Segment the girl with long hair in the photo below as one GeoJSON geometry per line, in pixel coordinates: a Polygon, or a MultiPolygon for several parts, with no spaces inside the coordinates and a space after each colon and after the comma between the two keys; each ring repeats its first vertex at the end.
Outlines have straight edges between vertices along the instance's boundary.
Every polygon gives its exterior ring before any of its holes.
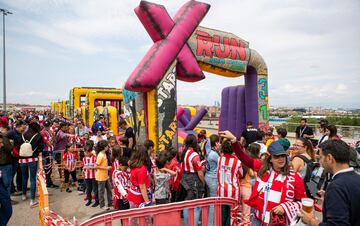
{"type": "MultiPolygon", "coordinates": [[[[142,145],[136,145],[129,161],[130,175],[130,187],[128,193],[128,200],[131,208],[138,208],[142,206],[151,206],[152,196],[150,186],[150,181],[148,171],[146,167],[147,162],[149,157],[148,156],[146,148],[142,145]]],[[[145,217],[145,225],[150,225],[152,220],[148,217],[145,217]]],[[[130,223],[130,225],[136,225],[138,220],[133,218],[130,223]]]]}
{"type": "MultiPolygon", "coordinates": [[[[203,198],[205,193],[205,184],[203,168],[200,161],[199,150],[200,149],[197,141],[197,137],[193,134],[189,134],[184,141],[185,147],[182,153],[181,164],[183,172],[182,181],[181,179],[181,184],[186,191],[186,195],[185,200],[191,200],[201,198],[203,198]]],[[[197,224],[200,216],[201,208],[195,208],[194,215],[195,213],[194,219],[194,223],[197,224]]],[[[184,220],[186,226],[188,223],[188,211],[186,208],[184,211],[184,220]]]]}

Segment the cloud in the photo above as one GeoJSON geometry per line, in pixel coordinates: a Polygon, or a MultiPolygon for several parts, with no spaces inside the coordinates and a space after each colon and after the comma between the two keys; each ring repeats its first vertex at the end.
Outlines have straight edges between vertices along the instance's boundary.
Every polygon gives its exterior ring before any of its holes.
{"type": "MultiPolygon", "coordinates": [[[[329,0],[305,0],[301,1],[265,0],[222,1],[208,0],[212,7],[200,25],[230,32],[250,42],[250,47],[259,52],[266,61],[269,71],[269,101],[271,105],[298,105],[325,104],[333,106],[345,105],[351,107],[360,107],[359,97],[360,45],[360,29],[357,23],[360,19],[360,2],[356,0],[341,1],[329,0]]],[[[4,6],[15,13],[7,19],[9,49],[9,72],[13,78],[20,78],[24,74],[30,74],[36,80],[41,80],[45,77],[52,76],[59,78],[56,85],[65,89],[72,86],[94,84],[99,86],[123,84],[128,76],[153,43],[132,10],[140,1],[126,0],[89,1],[57,0],[3,0],[4,6]],[[36,56],[42,56],[41,60],[34,58],[25,59],[23,55],[11,55],[12,46],[17,49],[36,56]],[[10,64],[12,59],[18,64],[10,64]]],[[[224,87],[243,83],[243,78],[230,80],[207,73],[207,78],[203,81],[193,84],[178,82],[179,93],[178,100],[183,104],[201,103],[210,104],[221,99],[221,91],[224,87]]],[[[164,5],[173,16],[185,1],[153,0],[157,3],[164,5]]],[[[63,99],[68,90],[55,89],[51,83],[41,89],[46,93],[52,93],[58,98],[63,99]]],[[[38,94],[34,100],[45,103],[48,99],[38,94]]]]}

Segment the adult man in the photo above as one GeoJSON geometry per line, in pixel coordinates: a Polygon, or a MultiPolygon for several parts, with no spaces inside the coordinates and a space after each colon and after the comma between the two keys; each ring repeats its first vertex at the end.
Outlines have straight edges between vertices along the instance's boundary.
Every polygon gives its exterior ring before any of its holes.
{"type": "MultiPolygon", "coordinates": [[[[10,190],[8,187],[10,186],[11,178],[11,170],[10,173],[10,178],[7,171],[7,169],[0,167],[0,225],[7,225],[8,222],[12,214],[12,208],[10,196],[10,190]]],[[[4,136],[0,134],[0,155],[2,155],[2,153],[7,152],[9,151],[7,147],[4,147],[4,136]]],[[[0,157],[0,161],[3,161],[3,157],[0,157]]],[[[9,164],[10,166],[10,171],[11,169],[11,160],[9,164]]]]}
{"type": "Polygon", "coordinates": [[[350,153],[350,147],[344,142],[340,140],[328,140],[319,145],[320,151],[320,162],[326,172],[333,173],[332,180],[326,189],[323,206],[323,221],[321,222],[314,217],[313,213],[308,213],[302,210],[301,211],[300,216],[305,223],[311,226],[340,225],[360,225],[360,217],[358,213],[360,206],[360,175],[356,174],[353,168],[349,167],[350,153]]]}
{"type": "Polygon", "coordinates": [[[307,119],[303,118],[300,120],[300,124],[296,129],[296,138],[302,137],[305,138],[309,139],[314,138],[314,134],[312,128],[308,126],[307,125],[307,119]]]}
{"type": "Polygon", "coordinates": [[[15,128],[9,131],[7,135],[7,136],[14,146],[12,154],[13,155],[12,170],[12,178],[11,193],[16,193],[14,194],[20,195],[22,190],[22,178],[21,169],[19,163],[19,152],[21,144],[24,142],[22,138],[22,134],[26,131],[27,127],[26,121],[20,120],[16,122],[15,127],[15,128]],[[16,174],[16,191],[13,181],[15,174],[16,174]]]}
{"type": "Polygon", "coordinates": [[[119,127],[124,130],[125,130],[125,132],[124,136],[128,138],[128,143],[129,141],[128,148],[133,149],[135,147],[136,143],[135,135],[132,127],[129,126],[125,120],[121,121],[120,120],[119,127]]]}
{"type": "Polygon", "coordinates": [[[50,128],[51,124],[51,122],[49,121],[45,121],[43,125],[44,127],[40,134],[41,134],[44,144],[44,148],[42,153],[43,155],[44,169],[46,177],[46,186],[48,187],[55,188],[59,186],[55,185],[54,185],[51,179],[52,169],[52,152],[54,148],[53,144],[54,138],[50,128]]]}
{"type": "Polygon", "coordinates": [[[67,137],[68,124],[65,122],[61,122],[59,128],[59,129],[55,136],[56,142],[54,146],[53,157],[57,163],[58,164],[62,163],[61,162],[61,151],[64,150],[65,150],[66,146],[69,142],[68,135],[67,137]]]}
{"type": "Polygon", "coordinates": [[[326,129],[328,125],[329,124],[327,120],[323,119],[321,119],[319,123],[319,128],[320,132],[322,135],[318,142],[318,146],[319,145],[327,140],[328,140],[328,137],[329,139],[327,132],[326,134],[326,129]]]}
{"type": "Polygon", "coordinates": [[[246,147],[252,143],[256,141],[257,141],[257,129],[253,127],[253,123],[250,121],[248,121],[246,125],[247,128],[243,131],[241,136],[240,143],[242,146],[246,147]]]}

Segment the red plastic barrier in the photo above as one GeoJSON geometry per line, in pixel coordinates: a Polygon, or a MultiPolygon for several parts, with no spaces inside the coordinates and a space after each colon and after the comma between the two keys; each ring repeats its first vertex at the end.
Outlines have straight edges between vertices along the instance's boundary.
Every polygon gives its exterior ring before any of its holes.
{"type": "MultiPolygon", "coordinates": [[[[91,226],[100,225],[111,226],[116,219],[117,223],[121,220],[123,226],[128,226],[131,218],[138,218],[141,226],[143,226],[145,221],[145,217],[151,217],[153,220],[153,225],[160,226],[178,226],[182,225],[180,210],[189,209],[188,226],[194,226],[194,208],[202,208],[202,219],[201,221],[203,226],[208,226],[208,208],[210,205],[214,205],[214,225],[221,225],[221,205],[229,205],[233,211],[237,205],[237,201],[233,199],[227,198],[214,197],[181,202],[160,205],[143,208],[139,208],[108,213],[90,219],[80,224],[82,226],[91,226]]],[[[234,217],[232,221],[231,225],[237,225],[235,221],[236,213],[232,211],[234,217]]]]}

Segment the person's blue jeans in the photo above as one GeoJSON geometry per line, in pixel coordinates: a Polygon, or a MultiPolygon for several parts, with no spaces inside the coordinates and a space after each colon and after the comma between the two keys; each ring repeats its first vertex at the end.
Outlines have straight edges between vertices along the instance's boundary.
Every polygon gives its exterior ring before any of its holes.
{"type": "Polygon", "coordinates": [[[31,199],[35,199],[36,185],[36,180],[38,163],[36,160],[35,162],[23,163],[20,164],[22,172],[22,189],[23,195],[26,195],[27,188],[27,184],[29,177],[29,171],[30,173],[30,195],[31,199]]]}
{"type": "Polygon", "coordinates": [[[262,226],[262,224],[255,216],[252,221],[252,226],[262,226]]]}
{"type": "Polygon", "coordinates": [[[6,226],[12,214],[12,208],[10,196],[9,192],[5,186],[2,180],[0,180],[0,226],[6,226]]]}
{"type": "Polygon", "coordinates": [[[11,190],[12,174],[12,164],[7,164],[9,165],[0,166],[0,170],[2,175],[2,178],[0,178],[3,182],[6,189],[9,193],[9,195],[11,194],[11,190]]]}
{"type": "MultiPolygon", "coordinates": [[[[215,197],[217,196],[217,192],[218,184],[217,178],[209,177],[205,176],[205,179],[206,185],[208,189],[208,197],[215,197]]],[[[213,226],[214,224],[214,205],[210,205],[209,208],[208,220],[208,224],[209,226],[213,226]]]]}
{"type": "MultiPolygon", "coordinates": [[[[199,220],[201,211],[201,208],[194,208],[194,225],[198,225],[199,220]]],[[[188,209],[184,209],[183,211],[184,219],[184,225],[186,226],[190,225],[188,223],[188,209]]]]}

